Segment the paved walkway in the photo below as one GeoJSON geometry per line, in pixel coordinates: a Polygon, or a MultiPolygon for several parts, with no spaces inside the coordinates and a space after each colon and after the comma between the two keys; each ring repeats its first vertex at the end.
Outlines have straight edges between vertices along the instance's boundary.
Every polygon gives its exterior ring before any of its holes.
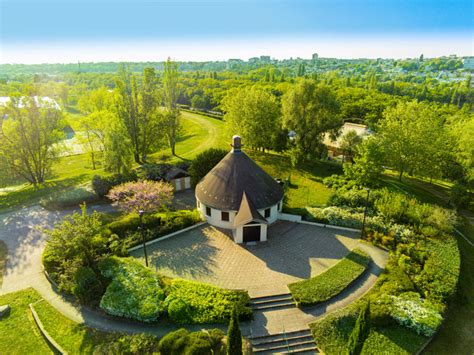
{"type": "MultiPolygon", "coordinates": [[[[287,284],[314,276],[331,267],[359,244],[359,233],[344,231],[305,224],[279,221],[268,228],[268,242],[250,246],[236,245],[228,232],[218,229],[207,224],[151,245],[147,248],[149,260],[158,272],[169,277],[178,277],[212,284],[223,288],[248,290],[251,297],[288,293],[287,284]]],[[[143,249],[138,249],[130,254],[143,260],[143,249]]]]}
{"type": "MultiPolygon", "coordinates": [[[[333,230],[318,227],[318,235],[314,234],[313,226],[280,222],[271,228],[268,236],[274,240],[265,245],[243,248],[234,244],[224,234],[218,237],[227,239],[224,243],[231,243],[232,247],[240,248],[244,259],[237,263],[228,265],[230,271],[234,267],[246,267],[246,258],[251,258],[269,271],[260,281],[265,285],[265,295],[270,292],[271,283],[264,282],[264,277],[272,277],[280,282],[272,291],[279,292],[282,285],[286,285],[287,281],[310,277],[325,270],[346,254],[348,250],[358,246],[367,251],[376,262],[370,271],[347,290],[327,304],[305,310],[293,309],[286,309],[255,313],[255,320],[250,323],[244,324],[242,328],[244,335],[258,335],[280,333],[285,325],[285,331],[298,330],[306,327],[308,323],[325,314],[350,303],[365,293],[375,282],[378,274],[386,261],[386,253],[372,246],[359,243],[356,235],[344,236],[333,230]],[[274,246],[276,253],[270,252],[274,246]]],[[[0,239],[6,242],[9,250],[4,279],[0,294],[12,292],[32,286],[54,307],[71,320],[102,330],[132,333],[147,332],[161,336],[177,328],[175,325],[166,324],[150,325],[117,319],[80,306],[58,295],[45,277],[42,271],[41,256],[45,241],[41,228],[50,228],[71,211],[49,212],[36,205],[22,210],[0,214],[0,239]]],[[[110,206],[97,206],[89,208],[103,211],[110,210],[110,206]]],[[[245,282],[251,277],[236,277],[237,282],[245,282]]],[[[202,325],[188,327],[192,330],[202,329],[202,325]]],[[[258,295],[258,290],[253,287],[253,294],[258,295]]],[[[236,273],[245,274],[245,268],[236,273]]],[[[154,244],[164,246],[164,241],[154,244]]],[[[179,236],[169,240],[180,240],[179,236]]],[[[253,275],[259,278],[258,272],[253,275]]],[[[216,238],[217,234],[208,238],[216,238]]],[[[226,328],[222,324],[217,327],[226,328]]],[[[192,254],[193,246],[189,250],[192,254]]]]}

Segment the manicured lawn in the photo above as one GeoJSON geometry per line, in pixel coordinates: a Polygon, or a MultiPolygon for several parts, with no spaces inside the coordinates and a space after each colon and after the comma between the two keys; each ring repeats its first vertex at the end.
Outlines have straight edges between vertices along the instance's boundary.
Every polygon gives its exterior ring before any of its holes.
{"type": "Polygon", "coordinates": [[[293,297],[298,305],[314,305],[328,300],[341,292],[360,276],[366,269],[371,260],[368,255],[360,250],[356,249],[348,254],[345,258],[340,261],[334,266],[321,274],[309,279],[293,283],[288,286],[293,297]]]}
{"type": "MultiPolygon", "coordinates": [[[[459,247],[461,252],[461,271],[459,279],[457,294],[449,305],[445,321],[439,332],[426,350],[426,354],[472,354],[474,347],[474,296],[474,247],[461,237],[457,237],[459,247]]],[[[474,243],[474,227],[468,223],[466,219],[459,228],[462,233],[474,243]]]]}
{"type": "Polygon", "coordinates": [[[0,239],[0,287],[1,287],[3,280],[3,276],[5,269],[6,265],[7,253],[8,252],[6,244],[2,241],[0,239]]]}
{"type": "Polygon", "coordinates": [[[64,316],[44,300],[34,305],[36,311],[46,330],[64,350],[71,354],[92,354],[96,346],[102,343],[110,342],[120,337],[120,334],[112,333],[107,333],[95,330],[84,325],[72,321],[64,316]]]}
{"type": "Polygon", "coordinates": [[[307,206],[320,206],[325,205],[331,193],[331,189],[325,186],[322,181],[325,177],[342,172],[341,167],[333,163],[317,161],[301,164],[297,167],[293,168],[289,157],[285,155],[273,153],[267,153],[252,151],[247,151],[247,154],[251,157],[268,173],[272,176],[284,180],[290,178],[291,184],[286,193],[286,197],[285,210],[295,213],[299,212],[307,206]]]}
{"type": "Polygon", "coordinates": [[[40,333],[34,321],[29,308],[29,304],[40,300],[41,296],[33,289],[27,289],[21,291],[0,296],[0,305],[9,304],[11,308],[10,315],[0,321],[0,332],[1,336],[0,347],[0,354],[53,354],[40,333]]]}

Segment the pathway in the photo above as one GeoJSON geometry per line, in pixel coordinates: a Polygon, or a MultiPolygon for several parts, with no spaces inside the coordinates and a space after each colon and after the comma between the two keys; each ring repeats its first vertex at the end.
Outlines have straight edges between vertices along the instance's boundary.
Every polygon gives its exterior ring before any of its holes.
{"type": "MultiPolygon", "coordinates": [[[[0,294],[7,293],[30,287],[34,288],[55,308],[67,317],[76,322],[85,324],[91,327],[107,331],[114,331],[131,333],[144,332],[155,334],[161,336],[178,327],[169,324],[149,325],[110,317],[102,313],[82,307],[57,294],[42,272],[41,255],[45,241],[41,228],[50,228],[71,211],[50,212],[38,206],[33,206],[17,211],[0,214],[0,239],[6,242],[9,250],[5,275],[0,294]]],[[[254,321],[242,325],[243,335],[251,335],[281,333],[283,324],[286,331],[297,330],[307,327],[307,323],[313,321],[324,314],[345,306],[361,296],[375,283],[378,274],[385,264],[386,258],[386,253],[369,245],[357,243],[371,255],[375,262],[370,271],[347,290],[327,304],[302,310],[296,308],[264,311],[256,311],[254,321]]],[[[103,211],[110,210],[111,206],[95,206],[88,208],[103,211]]],[[[192,330],[202,329],[202,325],[187,327],[192,330]]],[[[222,324],[216,327],[225,328],[222,324]]]]}

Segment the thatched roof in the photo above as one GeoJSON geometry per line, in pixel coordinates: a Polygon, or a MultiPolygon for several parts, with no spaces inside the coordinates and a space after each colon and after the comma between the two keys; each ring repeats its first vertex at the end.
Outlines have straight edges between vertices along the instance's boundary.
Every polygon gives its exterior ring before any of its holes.
{"type": "Polygon", "coordinates": [[[280,201],[283,197],[284,192],[282,187],[278,183],[242,151],[239,149],[234,149],[225,156],[196,186],[196,196],[205,205],[219,210],[230,211],[237,211],[240,207],[244,191],[248,199],[256,209],[266,208],[274,205],[280,201]]]}

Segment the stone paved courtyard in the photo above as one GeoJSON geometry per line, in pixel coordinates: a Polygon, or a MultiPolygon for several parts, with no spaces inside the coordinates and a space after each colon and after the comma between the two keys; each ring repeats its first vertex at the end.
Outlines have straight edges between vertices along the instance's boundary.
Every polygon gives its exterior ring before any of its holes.
{"type": "MultiPolygon", "coordinates": [[[[231,289],[247,289],[251,297],[275,294],[288,293],[287,284],[304,278],[317,275],[333,265],[359,244],[358,233],[290,222],[278,221],[268,229],[268,242],[250,246],[236,245],[227,232],[206,224],[168,239],[148,246],[149,260],[159,273],[172,277],[178,277],[200,281],[231,289]]],[[[139,249],[131,253],[136,257],[143,258],[143,250],[139,249]]]]}

